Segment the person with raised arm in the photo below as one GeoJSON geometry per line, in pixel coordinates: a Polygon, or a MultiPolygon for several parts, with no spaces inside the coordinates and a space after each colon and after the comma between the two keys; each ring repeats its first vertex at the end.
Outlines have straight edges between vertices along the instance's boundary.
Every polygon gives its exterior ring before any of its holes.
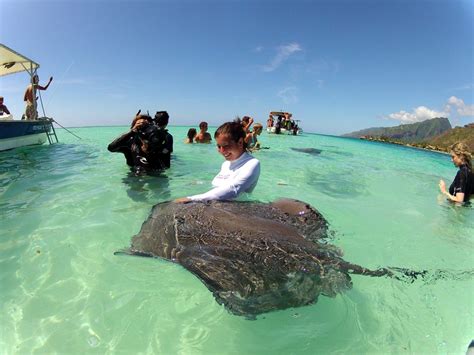
{"type": "Polygon", "coordinates": [[[32,83],[28,85],[25,91],[24,96],[24,101],[26,104],[25,113],[23,118],[29,120],[34,120],[38,119],[37,104],[36,102],[37,100],[36,94],[37,90],[47,90],[53,79],[53,77],[50,77],[48,83],[44,87],[39,84],[39,78],[37,74],[35,74],[32,79],[32,83]]]}

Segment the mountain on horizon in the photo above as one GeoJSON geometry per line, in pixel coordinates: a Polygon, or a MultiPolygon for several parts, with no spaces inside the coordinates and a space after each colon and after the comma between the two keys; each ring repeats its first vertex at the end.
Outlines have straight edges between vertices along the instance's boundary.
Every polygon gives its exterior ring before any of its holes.
{"type": "Polygon", "coordinates": [[[365,129],[359,131],[348,133],[341,136],[346,137],[352,137],[356,138],[371,137],[381,138],[399,141],[401,142],[412,143],[425,141],[430,139],[452,129],[452,127],[448,119],[444,117],[439,117],[437,118],[429,119],[424,121],[411,124],[405,124],[393,127],[377,127],[365,129]]]}
{"type": "Polygon", "coordinates": [[[445,132],[440,135],[430,139],[428,143],[438,148],[438,150],[442,150],[449,151],[450,146],[455,143],[461,142],[465,144],[469,147],[472,154],[474,154],[474,123],[470,123],[462,127],[456,127],[450,130],[445,132]]]}

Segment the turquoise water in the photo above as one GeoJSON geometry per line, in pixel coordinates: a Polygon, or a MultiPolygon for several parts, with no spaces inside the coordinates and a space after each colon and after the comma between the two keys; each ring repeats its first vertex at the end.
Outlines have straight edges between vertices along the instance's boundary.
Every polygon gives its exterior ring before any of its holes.
{"type": "MultiPolygon", "coordinates": [[[[57,132],[61,143],[0,152],[0,353],[5,354],[39,353],[52,354],[112,353],[131,354],[300,354],[463,353],[474,334],[474,283],[472,278],[447,278],[431,282],[404,283],[393,279],[353,276],[353,289],[334,298],[321,297],[314,305],[265,314],[252,321],[228,313],[197,278],[180,266],[157,259],[114,256],[114,251],[128,246],[132,235],[136,234],[154,204],[207,190],[222,162],[213,145],[186,145],[182,142],[189,127],[170,127],[175,139],[175,153],[171,169],[162,177],[130,177],[122,155],[109,153],[105,146],[126,127],[73,128],[83,139],[78,140],[63,130],[57,132]]],[[[396,146],[319,135],[273,136],[263,133],[261,143],[271,148],[254,154],[261,161],[262,173],[252,198],[263,202],[285,197],[301,199],[316,207],[329,221],[334,243],[344,250],[346,260],[368,267],[393,266],[432,270],[468,271],[474,269],[474,207],[456,207],[439,197],[437,184],[441,177],[451,183],[456,171],[448,156],[396,146]],[[314,148],[322,150],[318,156],[297,152],[289,148],[314,148]]]]}

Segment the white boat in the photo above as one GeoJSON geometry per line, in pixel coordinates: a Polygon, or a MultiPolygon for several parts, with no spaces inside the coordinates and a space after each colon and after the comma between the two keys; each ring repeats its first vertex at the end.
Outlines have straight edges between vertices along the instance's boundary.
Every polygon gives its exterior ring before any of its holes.
{"type": "MultiPolygon", "coordinates": [[[[12,115],[0,115],[0,151],[7,150],[23,146],[43,144],[47,141],[51,144],[55,141],[57,142],[57,137],[52,123],[53,119],[44,116],[44,108],[43,111],[43,116],[35,120],[14,120],[12,115]]],[[[0,43],[0,76],[23,72],[29,73],[31,83],[33,83],[33,76],[36,75],[39,64],[18,53],[4,45],[0,43]]]]}
{"type": "Polygon", "coordinates": [[[273,111],[269,113],[269,118],[267,121],[267,132],[271,134],[277,134],[298,135],[303,133],[302,129],[299,125],[300,120],[294,120],[291,113],[287,112],[279,111],[273,111]]]}
{"type": "MultiPolygon", "coordinates": [[[[281,128],[280,130],[280,134],[293,135],[295,135],[294,131],[292,130],[288,130],[284,128],[281,128]]],[[[276,127],[267,127],[267,133],[274,134],[276,134],[276,127]]],[[[299,127],[296,131],[296,135],[298,135],[302,134],[303,132],[304,131],[300,128],[299,127]]]]}

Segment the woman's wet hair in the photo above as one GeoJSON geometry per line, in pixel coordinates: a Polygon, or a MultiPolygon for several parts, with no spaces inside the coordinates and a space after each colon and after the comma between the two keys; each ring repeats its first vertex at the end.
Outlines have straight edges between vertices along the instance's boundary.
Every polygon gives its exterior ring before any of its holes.
{"type": "Polygon", "coordinates": [[[196,129],[195,128],[191,128],[188,130],[187,137],[189,139],[192,143],[192,141],[196,135],[197,133],[196,129]]]}
{"type": "Polygon", "coordinates": [[[257,124],[254,124],[253,130],[255,131],[256,130],[263,130],[263,125],[259,123],[255,123],[257,124]]]}
{"type": "Polygon", "coordinates": [[[244,150],[247,150],[247,144],[245,141],[246,134],[240,122],[227,122],[223,124],[215,131],[214,138],[216,139],[221,135],[228,135],[236,144],[242,137],[244,150]]]}
{"type": "Polygon", "coordinates": [[[454,154],[460,158],[465,165],[467,165],[470,170],[472,170],[472,155],[470,152],[469,148],[465,143],[459,142],[450,146],[450,151],[453,155],[454,154]]]}

